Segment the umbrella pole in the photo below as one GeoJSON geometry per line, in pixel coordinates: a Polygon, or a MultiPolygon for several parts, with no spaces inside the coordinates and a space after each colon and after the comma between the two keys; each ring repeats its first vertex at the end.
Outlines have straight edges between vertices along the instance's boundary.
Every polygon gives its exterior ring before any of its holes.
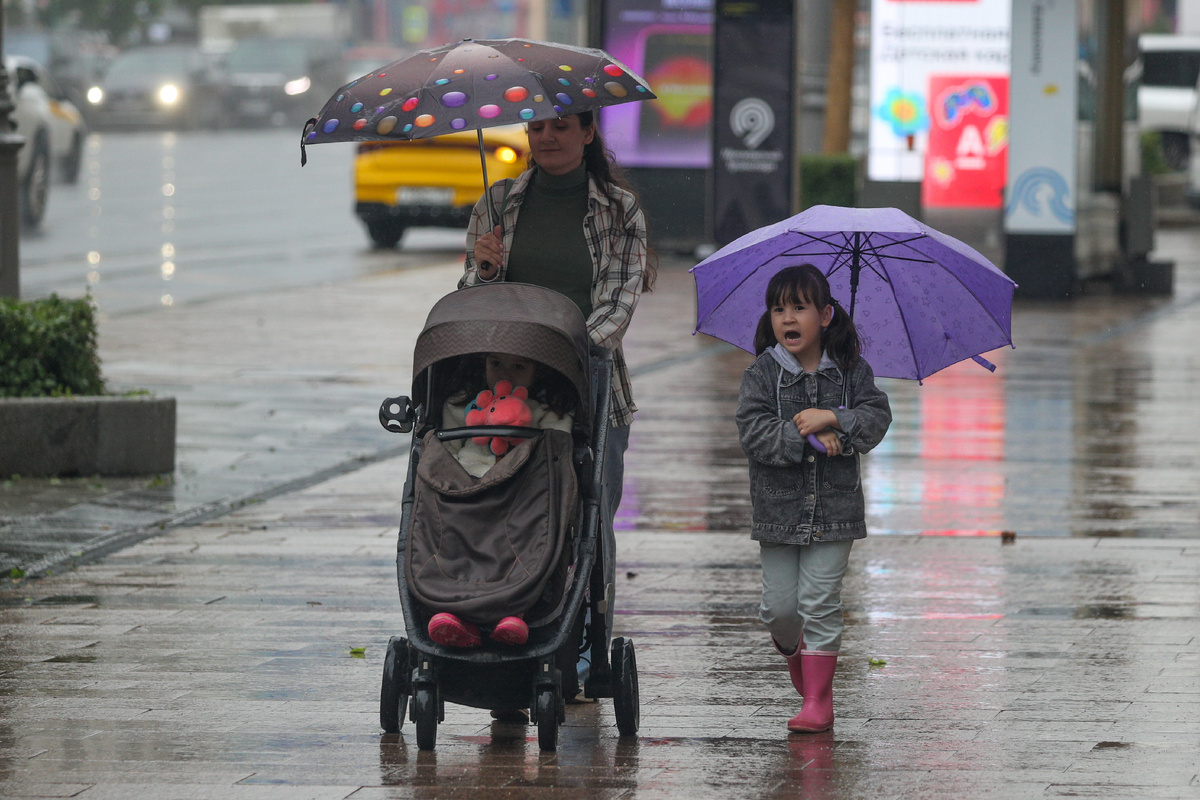
{"type": "Polygon", "coordinates": [[[496,211],[494,207],[490,193],[490,186],[487,173],[485,150],[482,129],[477,129],[477,138],[480,156],[483,177],[484,193],[489,219],[489,232],[493,230],[498,224],[496,211]]]}
{"type": "Polygon", "coordinates": [[[852,255],[850,279],[850,299],[849,316],[853,321],[856,296],[859,284],[859,280],[861,268],[860,257],[861,255],[860,232],[854,232],[854,243],[852,249],[852,255]]]}

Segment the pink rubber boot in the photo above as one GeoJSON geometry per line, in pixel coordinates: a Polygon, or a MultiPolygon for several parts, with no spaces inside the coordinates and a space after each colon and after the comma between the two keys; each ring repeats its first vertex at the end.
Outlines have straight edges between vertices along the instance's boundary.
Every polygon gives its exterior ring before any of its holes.
{"type": "Polygon", "coordinates": [[[526,623],[520,618],[516,616],[508,616],[499,621],[494,627],[490,635],[492,640],[508,645],[524,645],[528,641],[529,629],[526,623]]]}
{"type": "Polygon", "coordinates": [[[786,659],[788,666],[789,673],[792,684],[797,692],[803,697],[804,694],[802,676],[801,653],[803,649],[803,639],[800,640],[795,650],[790,654],[784,651],[776,639],[772,638],[772,642],[778,653],[786,659]]]}
{"type": "Polygon", "coordinates": [[[789,721],[788,730],[795,732],[815,733],[830,730],[834,721],[832,702],[832,686],[838,654],[837,652],[803,651],[799,652],[802,665],[802,678],[804,701],[801,712],[789,721]]]}
{"type": "Polygon", "coordinates": [[[467,622],[448,612],[441,612],[432,617],[427,628],[430,638],[437,644],[450,647],[463,648],[471,648],[481,646],[482,640],[478,627],[471,623],[467,622]]]}

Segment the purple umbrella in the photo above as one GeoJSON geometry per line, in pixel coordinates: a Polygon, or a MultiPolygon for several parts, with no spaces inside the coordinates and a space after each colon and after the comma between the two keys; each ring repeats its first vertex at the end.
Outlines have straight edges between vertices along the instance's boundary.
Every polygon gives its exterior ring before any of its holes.
{"type": "Polygon", "coordinates": [[[878,376],[920,380],[968,357],[994,370],[980,354],[1011,344],[1011,305],[1016,284],[982,255],[954,238],[926,226],[894,208],[850,208],[819,205],[781,222],[747,233],[692,268],[697,290],[697,330],[752,352],[756,325],[765,308],[765,288],[772,275],[786,267],[810,262],[827,275],[833,294],[856,321],[863,343],[863,355],[878,376]]]}

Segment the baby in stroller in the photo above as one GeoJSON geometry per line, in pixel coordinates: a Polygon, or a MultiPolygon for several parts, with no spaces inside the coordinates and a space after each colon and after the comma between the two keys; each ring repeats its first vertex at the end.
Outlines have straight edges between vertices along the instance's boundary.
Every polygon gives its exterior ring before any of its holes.
{"type": "MultiPolygon", "coordinates": [[[[484,355],[482,368],[472,359],[464,359],[461,372],[483,375],[475,380],[467,379],[468,385],[457,389],[442,405],[442,428],[455,428],[467,425],[467,415],[480,391],[480,382],[484,389],[492,389],[503,381],[507,381],[514,387],[525,387],[529,393],[524,402],[529,408],[531,419],[528,427],[561,430],[570,434],[573,423],[573,415],[570,410],[570,388],[554,371],[532,359],[505,353],[494,352],[484,355]]],[[[486,445],[467,439],[447,442],[447,447],[468,473],[477,478],[483,477],[499,457],[486,445]]]]}
{"type": "MultiPolygon", "coordinates": [[[[570,384],[556,372],[533,359],[501,352],[491,352],[464,358],[450,383],[451,393],[442,405],[442,429],[451,429],[466,426],[481,384],[487,388],[494,388],[506,381],[513,387],[524,388],[529,395],[523,399],[531,414],[527,427],[571,432],[574,419],[570,406],[572,394],[570,384]]],[[[450,612],[437,612],[430,620],[426,630],[433,641],[444,646],[463,648],[480,647],[483,635],[478,625],[469,622],[450,612]]],[[[446,448],[472,477],[482,478],[504,454],[496,454],[485,439],[460,439],[446,442],[446,448]]],[[[508,645],[523,645],[528,641],[529,629],[521,614],[505,615],[493,625],[488,636],[492,641],[508,645]]]]}

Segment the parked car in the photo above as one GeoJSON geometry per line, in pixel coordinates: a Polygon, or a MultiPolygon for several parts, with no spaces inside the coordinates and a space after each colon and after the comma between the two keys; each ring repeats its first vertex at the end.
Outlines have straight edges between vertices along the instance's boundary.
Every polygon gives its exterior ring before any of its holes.
{"type": "Polygon", "coordinates": [[[331,40],[272,38],[254,38],[240,41],[227,53],[224,64],[227,75],[229,112],[234,121],[245,124],[267,124],[300,127],[309,118],[315,115],[335,91],[344,84],[344,68],[336,42],[331,40]]]}
{"type": "MultiPolygon", "coordinates": [[[[354,166],[356,210],[375,246],[388,249],[398,244],[407,228],[415,226],[465,227],[473,207],[483,192],[482,172],[476,132],[471,131],[405,142],[367,142],[359,144],[354,166]]],[[[528,147],[524,126],[516,125],[484,129],[483,133],[489,181],[516,177],[525,169],[528,147]]]]}
{"type": "Polygon", "coordinates": [[[6,29],[4,35],[4,51],[10,55],[22,55],[32,59],[46,68],[62,96],[71,101],[84,116],[86,121],[91,109],[86,100],[87,90],[98,83],[106,67],[118,51],[110,44],[106,33],[66,27],[50,31],[26,28],[6,29]]]}
{"type": "Polygon", "coordinates": [[[1190,132],[1194,110],[1197,103],[1197,83],[1200,78],[1200,36],[1192,36],[1169,34],[1144,34],[1139,37],[1142,67],[1141,79],[1137,94],[1139,130],[1161,133],[1164,157],[1171,168],[1178,170],[1187,168],[1190,152],[1190,132]]]}
{"type": "Polygon", "coordinates": [[[112,61],[99,84],[88,90],[88,101],[95,113],[97,127],[108,128],[154,126],[185,128],[218,128],[224,124],[224,79],[217,64],[195,47],[187,45],[152,45],[125,50],[112,61]]]}
{"type": "Polygon", "coordinates": [[[25,138],[25,145],[18,150],[18,189],[21,219],[27,227],[35,228],[41,224],[47,204],[52,165],[56,163],[65,182],[74,183],[78,180],[86,131],[81,114],[69,101],[62,97],[42,66],[30,59],[20,56],[6,56],[4,63],[9,77],[14,105],[11,117],[16,122],[16,132],[25,138]]]}

